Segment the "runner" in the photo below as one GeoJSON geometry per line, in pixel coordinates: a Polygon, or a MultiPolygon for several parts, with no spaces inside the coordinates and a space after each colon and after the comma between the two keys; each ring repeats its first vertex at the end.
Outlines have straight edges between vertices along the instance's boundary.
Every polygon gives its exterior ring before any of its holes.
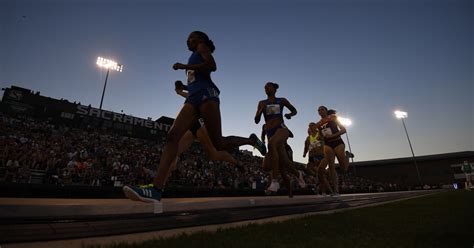
{"type": "Polygon", "coordinates": [[[341,137],[346,131],[345,127],[339,123],[336,114],[336,110],[329,110],[324,106],[320,106],[318,109],[318,113],[322,119],[317,123],[317,127],[324,138],[325,145],[324,148],[325,158],[327,159],[329,166],[331,182],[333,186],[334,195],[339,195],[338,176],[335,167],[335,157],[337,157],[340,166],[342,170],[342,172],[346,172],[348,170],[349,162],[349,154],[345,152],[345,144],[341,137]]]}
{"type": "Polygon", "coordinates": [[[286,142],[290,134],[290,132],[284,123],[283,114],[284,107],[287,107],[291,112],[284,115],[288,119],[297,114],[296,108],[285,98],[277,98],[275,95],[279,85],[275,83],[269,82],[265,85],[265,91],[267,95],[267,99],[263,100],[258,103],[257,110],[255,117],[255,123],[258,124],[261,119],[261,115],[263,114],[265,121],[265,131],[268,138],[268,152],[263,161],[263,169],[266,171],[272,171],[272,181],[267,190],[273,192],[275,192],[279,190],[278,175],[281,169],[285,170],[292,167],[292,161],[290,161],[286,148],[286,142]]]}
{"type": "MultiPolygon", "coordinates": [[[[211,73],[217,70],[217,66],[212,54],[215,50],[214,44],[205,33],[198,31],[194,31],[188,36],[187,43],[188,49],[192,52],[187,64],[177,63],[173,65],[173,70],[185,70],[187,77],[187,85],[188,95],[184,105],[180,111],[167,135],[166,144],[162,153],[156,176],[152,185],[146,187],[130,186],[125,186],[123,190],[127,197],[133,200],[156,203],[161,200],[163,186],[168,176],[169,170],[175,159],[178,152],[180,140],[185,134],[189,130],[195,125],[199,118],[203,118],[210,139],[215,148],[219,151],[223,150],[227,147],[231,147],[231,141],[241,141],[237,140],[227,139],[227,145],[222,136],[219,93],[221,92],[211,79],[211,73]]],[[[257,144],[257,148],[264,154],[266,152],[263,144],[257,144]]]]}

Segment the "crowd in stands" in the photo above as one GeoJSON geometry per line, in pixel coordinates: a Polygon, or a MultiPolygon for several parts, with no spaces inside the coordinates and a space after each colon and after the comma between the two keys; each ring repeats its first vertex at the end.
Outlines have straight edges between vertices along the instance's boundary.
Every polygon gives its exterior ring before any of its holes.
{"type": "MultiPolygon", "coordinates": [[[[0,121],[0,145],[2,149],[0,153],[0,181],[23,183],[42,183],[68,185],[119,186],[126,184],[146,184],[152,181],[164,144],[164,137],[154,140],[149,140],[123,136],[107,130],[88,128],[86,130],[51,124],[47,121],[39,121],[26,116],[16,117],[2,115],[0,121]],[[36,180],[32,173],[43,175],[42,180],[36,180]]],[[[197,142],[185,153],[181,157],[177,167],[169,179],[168,186],[178,187],[183,186],[215,188],[242,188],[251,187],[255,180],[268,181],[267,173],[263,173],[260,169],[261,158],[255,157],[235,151],[233,156],[237,156],[243,168],[238,169],[225,163],[209,161],[197,142]]]]}
{"type": "Polygon", "coordinates": [[[385,182],[376,182],[372,180],[366,178],[354,176],[353,172],[349,171],[348,173],[339,175],[340,185],[340,191],[346,193],[369,192],[375,192],[394,191],[407,190],[406,185],[399,185],[395,183],[385,182]]]}
{"type": "MultiPolygon", "coordinates": [[[[164,144],[164,136],[150,140],[124,136],[110,130],[87,127],[83,129],[70,127],[60,124],[54,124],[46,120],[42,121],[25,116],[9,116],[0,112],[0,182],[19,183],[35,183],[67,185],[114,186],[119,187],[126,184],[149,184],[155,176],[156,169],[164,144]]],[[[232,152],[241,166],[235,167],[223,162],[214,162],[209,160],[197,142],[190,149],[181,156],[177,168],[172,174],[166,187],[197,187],[213,189],[264,189],[270,182],[269,174],[261,169],[261,158],[237,151],[232,152]]],[[[397,185],[376,183],[353,175],[349,173],[340,178],[342,192],[373,192],[397,189],[397,185]]]]}

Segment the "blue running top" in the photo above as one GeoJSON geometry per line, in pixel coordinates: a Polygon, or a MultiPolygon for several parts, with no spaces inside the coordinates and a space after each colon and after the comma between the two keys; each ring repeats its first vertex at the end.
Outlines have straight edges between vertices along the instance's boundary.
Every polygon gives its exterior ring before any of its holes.
{"type": "Polygon", "coordinates": [[[271,103],[268,99],[264,100],[265,106],[265,108],[263,112],[265,121],[268,122],[268,121],[276,118],[280,118],[282,121],[283,123],[283,111],[284,105],[282,105],[282,98],[275,98],[275,102],[271,103]]]}
{"type": "MultiPolygon", "coordinates": [[[[218,90],[217,86],[213,83],[210,76],[211,72],[209,71],[207,72],[190,70],[186,70],[187,80],[187,85],[188,83],[187,89],[190,96],[198,92],[203,89],[212,88],[214,88],[218,90]]],[[[201,55],[197,52],[193,52],[190,57],[189,56],[188,63],[189,65],[200,64],[204,62],[204,61],[201,55]]]]}

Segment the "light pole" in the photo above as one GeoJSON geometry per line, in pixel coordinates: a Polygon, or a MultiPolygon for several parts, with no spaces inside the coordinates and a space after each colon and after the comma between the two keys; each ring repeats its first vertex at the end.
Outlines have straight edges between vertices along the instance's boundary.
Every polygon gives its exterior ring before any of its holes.
{"type": "Polygon", "coordinates": [[[405,112],[397,110],[394,113],[396,117],[396,118],[401,119],[404,127],[409,144],[412,154],[414,163],[416,168],[418,179],[421,186],[422,188],[423,186],[417,163],[414,152],[412,146],[407,130],[404,120],[406,117],[407,119],[407,112],[405,112]]]}
{"type": "Polygon", "coordinates": [[[103,90],[101,100],[99,109],[101,110],[106,87],[109,73],[110,70],[114,70],[120,72],[122,72],[123,68],[123,65],[119,64],[116,62],[112,60],[106,59],[98,56],[96,64],[100,67],[103,67],[107,69],[107,73],[106,76],[103,90]]]}
{"type": "MultiPolygon", "coordinates": [[[[347,127],[351,126],[352,122],[352,120],[351,119],[338,116],[338,120],[345,128],[346,126],[346,137],[348,145],[349,151],[352,155],[353,154],[352,152],[350,143],[348,134],[347,127]]],[[[356,175],[356,169],[354,165],[353,164],[354,171],[354,175],[356,175]]],[[[351,162],[354,163],[353,156],[351,156],[351,162]]]]}

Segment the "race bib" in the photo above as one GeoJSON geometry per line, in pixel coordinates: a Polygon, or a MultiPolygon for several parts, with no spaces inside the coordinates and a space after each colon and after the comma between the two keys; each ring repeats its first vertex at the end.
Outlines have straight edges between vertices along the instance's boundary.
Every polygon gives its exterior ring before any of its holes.
{"type": "Polygon", "coordinates": [[[198,121],[201,127],[205,126],[204,125],[204,119],[203,118],[199,118],[198,121]]]}
{"type": "Polygon", "coordinates": [[[322,134],[325,138],[326,137],[333,134],[331,129],[329,127],[325,127],[327,128],[322,129],[322,134]]]}
{"type": "Polygon", "coordinates": [[[309,150],[312,150],[317,148],[321,148],[322,146],[322,142],[318,140],[317,141],[310,143],[309,150]]]}
{"type": "Polygon", "coordinates": [[[195,71],[193,70],[188,70],[186,71],[187,77],[187,83],[189,84],[193,83],[196,79],[195,78],[195,71]]]}
{"type": "Polygon", "coordinates": [[[281,112],[280,105],[276,104],[270,104],[272,105],[267,105],[266,108],[266,115],[271,115],[280,114],[281,112]]]}

